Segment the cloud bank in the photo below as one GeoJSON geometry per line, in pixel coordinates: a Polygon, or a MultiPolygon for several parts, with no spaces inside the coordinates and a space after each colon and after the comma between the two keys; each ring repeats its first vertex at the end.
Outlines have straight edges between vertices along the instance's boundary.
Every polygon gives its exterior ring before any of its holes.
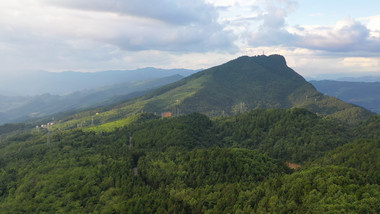
{"type": "MultiPolygon", "coordinates": [[[[8,72],[12,70],[47,70],[56,71],[69,70],[92,71],[115,69],[129,69],[150,66],[169,68],[177,67],[196,68],[203,68],[215,65],[240,55],[266,52],[283,54],[290,60],[290,65],[303,70],[314,70],[310,65],[325,64],[331,70],[347,69],[351,70],[364,68],[373,71],[379,67],[380,37],[380,15],[367,17],[352,17],[345,15],[333,24],[304,25],[291,18],[300,9],[301,1],[291,0],[196,0],[192,1],[182,0],[107,0],[35,0],[31,1],[13,0],[0,2],[0,64],[0,72],[8,72]],[[334,59],[340,67],[333,67],[331,63],[334,59]]],[[[322,19],[325,15],[317,11],[309,16],[315,19],[322,19]]]]}
{"type": "Polygon", "coordinates": [[[335,26],[289,26],[286,21],[289,14],[297,8],[297,3],[293,1],[277,1],[278,4],[274,4],[270,0],[266,7],[266,10],[260,12],[255,21],[261,22],[256,31],[249,30],[247,38],[248,44],[252,46],[276,46],[281,45],[286,47],[305,48],[315,50],[320,50],[330,52],[361,52],[380,53],[380,34],[378,34],[380,27],[371,29],[365,25],[350,17],[344,19],[336,22],[335,26]],[[378,36],[375,36],[376,32],[378,36]]]}

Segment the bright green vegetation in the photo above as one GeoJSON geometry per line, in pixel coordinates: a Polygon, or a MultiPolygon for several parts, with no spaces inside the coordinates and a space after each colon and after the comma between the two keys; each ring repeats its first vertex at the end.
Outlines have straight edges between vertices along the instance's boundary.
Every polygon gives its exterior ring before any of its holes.
{"type": "Polygon", "coordinates": [[[145,121],[152,119],[156,119],[159,118],[159,117],[153,114],[147,113],[140,113],[142,114],[137,114],[133,116],[127,117],[127,118],[111,122],[106,123],[101,125],[88,128],[85,128],[84,131],[93,132],[112,132],[119,128],[121,128],[132,124],[133,123],[137,123],[145,121]]]}
{"type": "Polygon", "coordinates": [[[89,128],[78,128],[67,130],[55,128],[50,136],[50,143],[47,142],[47,130],[33,131],[21,124],[1,126],[2,133],[0,147],[0,213],[7,213],[208,213],[379,213],[380,195],[380,155],[379,116],[374,116],[356,126],[349,126],[339,121],[317,115],[304,109],[257,109],[234,116],[211,119],[198,113],[162,119],[150,113],[137,114],[128,118],[89,128]],[[285,166],[285,161],[301,164],[301,168],[295,171],[285,166]],[[22,129],[15,131],[15,126],[22,129]]]}

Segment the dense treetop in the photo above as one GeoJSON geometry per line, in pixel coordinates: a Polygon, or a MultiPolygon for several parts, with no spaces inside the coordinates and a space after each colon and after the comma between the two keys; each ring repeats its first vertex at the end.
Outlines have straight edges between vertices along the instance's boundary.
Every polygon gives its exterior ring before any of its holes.
{"type": "Polygon", "coordinates": [[[4,130],[0,136],[0,213],[58,213],[86,213],[90,212],[113,213],[207,213],[243,213],[262,212],[289,213],[298,212],[309,213],[313,212],[334,213],[338,212],[371,213],[380,212],[378,205],[380,196],[379,158],[378,117],[374,116],[354,127],[335,120],[323,117],[303,109],[257,109],[230,117],[210,118],[198,113],[163,119],[153,114],[145,113],[126,118],[121,121],[97,126],[69,129],[52,129],[50,136],[47,129],[36,130],[20,124],[15,126],[23,127],[24,131],[13,131],[12,126],[1,126],[0,130],[4,130]],[[285,165],[286,161],[301,164],[301,168],[295,171],[285,165]]]}

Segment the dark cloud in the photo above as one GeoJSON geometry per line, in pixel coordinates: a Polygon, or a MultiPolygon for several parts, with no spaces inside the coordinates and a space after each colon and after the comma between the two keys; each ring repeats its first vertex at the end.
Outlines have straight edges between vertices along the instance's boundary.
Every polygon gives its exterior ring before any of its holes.
{"type": "Polygon", "coordinates": [[[82,10],[89,10],[96,11],[111,12],[123,15],[134,16],[159,20],[168,23],[181,25],[185,25],[193,23],[206,23],[215,21],[218,15],[215,8],[211,5],[202,0],[194,0],[190,1],[186,0],[159,0],[161,1],[153,0],[46,0],[47,3],[53,4],[60,6],[82,10]]]}
{"type": "Polygon", "coordinates": [[[155,50],[181,52],[205,52],[219,50],[217,51],[232,52],[238,51],[237,49],[232,43],[235,39],[233,34],[230,32],[223,31],[219,25],[208,25],[207,27],[201,26],[186,26],[179,28],[166,28],[144,29],[137,30],[137,32],[133,32],[127,31],[115,38],[108,39],[105,42],[116,45],[126,50],[138,51],[145,50],[155,50]]]}
{"type": "Polygon", "coordinates": [[[108,32],[99,32],[99,35],[94,35],[92,39],[119,46],[122,49],[130,51],[153,50],[181,52],[200,52],[217,51],[234,52],[238,50],[234,43],[236,36],[230,31],[224,30],[224,26],[217,22],[218,12],[216,8],[202,0],[196,0],[192,1],[184,0],[163,0],[159,1],[155,0],[93,0],[49,0],[49,3],[57,6],[86,11],[109,12],[121,15],[120,23],[116,24],[118,29],[112,36],[100,34],[108,32]],[[123,16],[127,21],[123,20],[123,16]]]}

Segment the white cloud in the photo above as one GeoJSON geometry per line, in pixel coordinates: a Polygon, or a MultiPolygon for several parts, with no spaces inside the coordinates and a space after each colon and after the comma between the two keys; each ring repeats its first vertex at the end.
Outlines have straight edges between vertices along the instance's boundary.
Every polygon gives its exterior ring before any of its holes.
{"type": "Polygon", "coordinates": [[[345,19],[337,22],[335,26],[331,27],[309,27],[309,29],[304,29],[303,31],[299,31],[296,35],[299,36],[300,41],[299,41],[298,45],[307,48],[330,51],[336,52],[353,51],[360,51],[364,50],[369,51],[380,51],[379,47],[380,41],[373,41],[369,38],[370,32],[364,25],[349,17],[345,19]]]}
{"type": "Polygon", "coordinates": [[[262,45],[273,46],[282,45],[286,47],[304,48],[329,52],[347,53],[368,54],[374,55],[380,53],[380,30],[378,26],[380,23],[377,19],[372,19],[367,26],[360,22],[349,17],[339,21],[333,26],[324,26],[320,25],[308,26],[287,26],[286,21],[287,12],[283,8],[275,7],[262,16],[262,25],[254,31],[247,35],[248,37],[249,45],[254,46],[262,45]]]}
{"type": "Polygon", "coordinates": [[[252,21],[252,26],[246,34],[247,40],[248,45],[253,46],[262,46],[260,45],[276,46],[282,44],[292,44],[295,37],[286,30],[287,24],[286,19],[289,14],[296,10],[298,5],[296,1],[290,0],[270,0],[268,1],[261,1],[262,5],[254,5],[252,8],[253,12],[258,14],[255,20],[252,21]],[[258,27],[256,23],[260,23],[258,27]]]}
{"type": "Polygon", "coordinates": [[[380,39],[380,15],[376,16],[368,17],[361,19],[367,21],[367,27],[370,31],[370,36],[374,39],[380,39]]]}
{"type": "Polygon", "coordinates": [[[346,57],[348,58],[344,58],[342,62],[344,66],[353,67],[366,68],[380,70],[380,59],[378,58],[374,58],[356,57],[346,57]]]}

